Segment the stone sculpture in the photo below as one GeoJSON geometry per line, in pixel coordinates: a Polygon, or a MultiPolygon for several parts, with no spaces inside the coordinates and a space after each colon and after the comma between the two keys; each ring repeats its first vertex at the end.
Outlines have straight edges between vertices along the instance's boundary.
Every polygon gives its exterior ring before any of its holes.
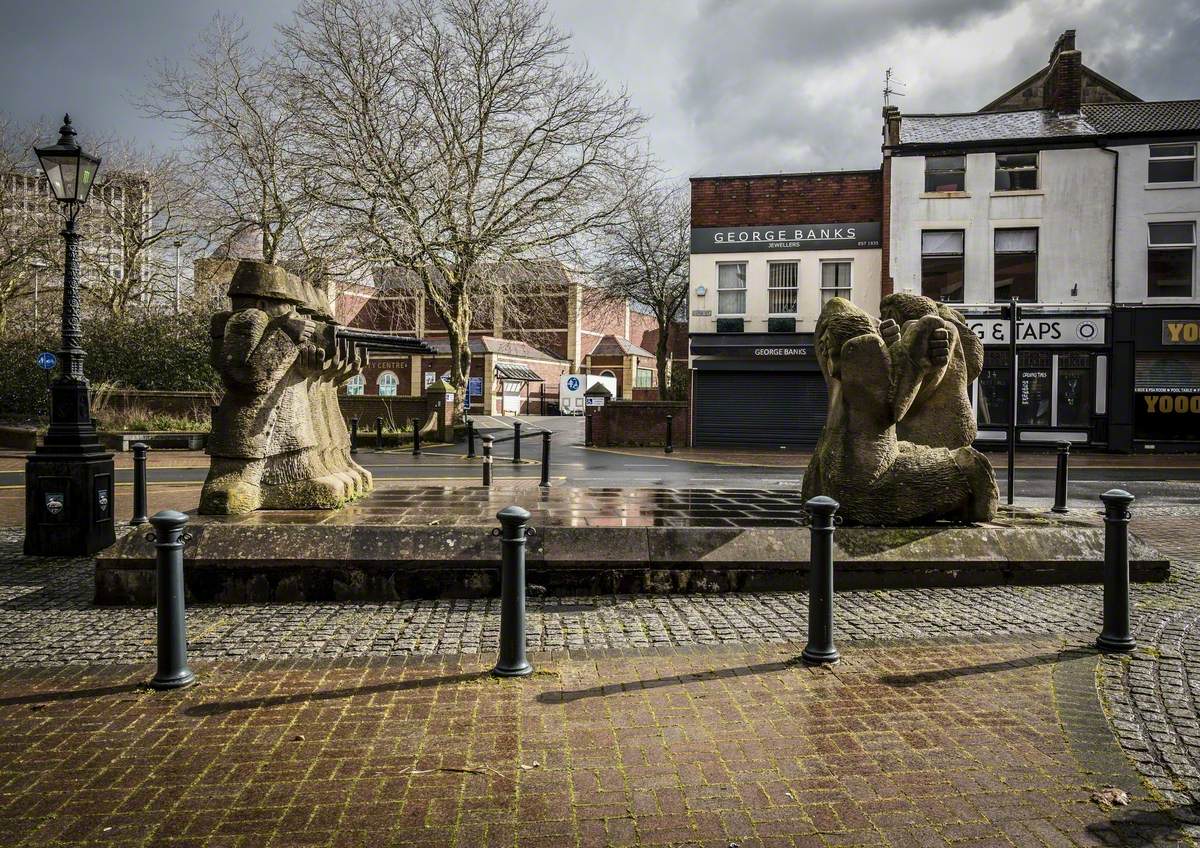
{"type": "Polygon", "coordinates": [[[889,346],[899,337],[901,327],[926,315],[937,315],[946,322],[952,333],[950,355],[946,370],[939,376],[927,375],[906,413],[897,424],[897,435],[900,440],[933,447],[955,448],[969,446],[974,442],[977,432],[975,417],[968,394],[968,388],[978,377],[983,368],[984,352],[982,341],[969,327],[962,313],[929,298],[909,293],[894,293],[883,298],[880,304],[881,330],[885,343],[889,346]]]}
{"type": "Polygon", "coordinates": [[[951,360],[965,355],[954,322],[941,317],[937,308],[899,326],[894,320],[881,323],[845,299],[833,298],[824,306],[816,327],[816,351],[829,391],[828,417],[802,484],[805,499],[824,494],[841,502],[840,514],[847,520],[859,524],[902,525],[931,522],[936,520],[983,521],[993,518],[998,500],[993,470],[987,458],[967,444],[954,447],[925,445],[897,439],[897,424],[906,417],[923,388],[928,386],[926,415],[948,401],[939,394],[942,386],[955,386],[955,378],[947,378],[951,360]]]}
{"type": "Polygon", "coordinates": [[[214,416],[208,452],[211,456],[210,470],[201,494],[200,513],[239,514],[261,509],[331,509],[372,489],[372,475],[349,458],[349,438],[336,398],[337,387],[362,369],[364,353],[352,343],[338,338],[331,324],[326,294],[279,267],[244,259],[235,270],[229,291],[233,310],[217,314],[212,321],[211,360],[226,389],[214,416]]]}

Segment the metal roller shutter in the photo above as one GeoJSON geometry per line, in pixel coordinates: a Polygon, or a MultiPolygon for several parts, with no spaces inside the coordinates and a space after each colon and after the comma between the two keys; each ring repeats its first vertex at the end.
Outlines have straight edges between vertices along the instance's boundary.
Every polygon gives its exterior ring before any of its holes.
{"type": "Polygon", "coordinates": [[[824,423],[827,407],[827,391],[821,373],[791,372],[714,372],[696,371],[694,387],[694,443],[697,447],[809,449],[815,445],[824,423]]]}

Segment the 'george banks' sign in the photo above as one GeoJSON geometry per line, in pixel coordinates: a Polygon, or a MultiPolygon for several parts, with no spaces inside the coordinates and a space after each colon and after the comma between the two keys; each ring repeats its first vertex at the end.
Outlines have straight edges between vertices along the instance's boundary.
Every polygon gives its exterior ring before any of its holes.
{"type": "Polygon", "coordinates": [[[823,250],[877,248],[881,246],[881,224],[877,222],[842,224],[814,224],[724,228],[692,228],[690,250],[694,254],[771,251],[823,250]]]}

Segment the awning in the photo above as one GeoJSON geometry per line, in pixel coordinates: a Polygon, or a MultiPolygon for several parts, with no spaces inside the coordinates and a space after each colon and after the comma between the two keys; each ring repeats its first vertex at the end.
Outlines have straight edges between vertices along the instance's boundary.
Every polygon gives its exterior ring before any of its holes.
{"type": "Polygon", "coordinates": [[[508,363],[497,363],[495,366],[495,373],[500,379],[529,382],[546,382],[536,372],[526,366],[508,363]]]}

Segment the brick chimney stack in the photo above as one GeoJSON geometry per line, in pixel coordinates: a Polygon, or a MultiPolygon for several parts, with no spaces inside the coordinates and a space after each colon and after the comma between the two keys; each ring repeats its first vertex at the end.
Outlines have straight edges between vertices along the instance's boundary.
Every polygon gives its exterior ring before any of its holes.
{"type": "Polygon", "coordinates": [[[1057,40],[1051,53],[1049,70],[1045,79],[1043,90],[1043,101],[1045,108],[1052,109],[1060,114],[1079,114],[1082,98],[1082,65],[1081,52],[1075,49],[1075,30],[1066,30],[1057,40]]]}

